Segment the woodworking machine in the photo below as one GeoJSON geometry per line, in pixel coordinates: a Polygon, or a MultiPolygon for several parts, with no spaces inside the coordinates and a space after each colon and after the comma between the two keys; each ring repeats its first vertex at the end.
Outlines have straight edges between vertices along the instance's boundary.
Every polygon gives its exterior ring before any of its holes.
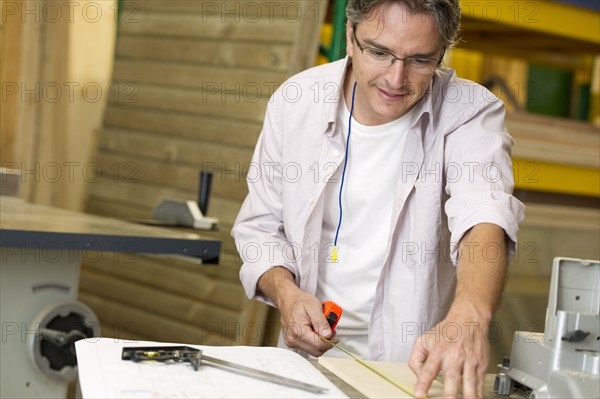
{"type": "Polygon", "coordinates": [[[510,359],[506,359],[495,381],[494,391],[503,395],[510,395],[517,384],[531,390],[530,399],[585,398],[600,398],[600,261],[596,261],[567,258],[555,258],[553,262],[551,281],[544,333],[536,333],[519,331],[515,332],[510,359]]]}

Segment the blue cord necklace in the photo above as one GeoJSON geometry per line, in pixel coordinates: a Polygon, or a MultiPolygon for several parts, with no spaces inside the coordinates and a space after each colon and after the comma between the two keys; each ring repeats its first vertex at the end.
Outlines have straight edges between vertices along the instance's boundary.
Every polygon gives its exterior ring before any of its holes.
{"type": "Polygon", "coordinates": [[[342,195],[344,183],[345,175],[347,167],[348,160],[350,139],[351,131],[351,126],[354,107],[356,87],[357,87],[357,83],[355,82],[353,87],[350,112],[348,123],[348,131],[346,141],[346,145],[344,163],[342,174],[340,187],[338,199],[339,211],[339,218],[334,241],[333,251],[330,259],[334,262],[338,262],[338,247],[337,245],[340,228],[341,228],[343,212],[342,207],[342,195]]]}

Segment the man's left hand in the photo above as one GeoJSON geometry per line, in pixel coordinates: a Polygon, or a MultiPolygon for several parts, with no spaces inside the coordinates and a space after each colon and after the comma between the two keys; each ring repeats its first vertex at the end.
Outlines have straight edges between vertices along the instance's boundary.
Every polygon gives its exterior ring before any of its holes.
{"type": "Polygon", "coordinates": [[[417,382],[415,386],[415,397],[420,398],[425,397],[433,381],[441,371],[444,375],[444,398],[457,398],[462,384],[462,398],[482,398],[485,377],[489,356],[489,345],[486,334],[489,323],[485,317],[481,317],[473,307],[467,304],[466,306],[454,307],[443,321],[417,339],[414,346],[409,362],[409,367],[417,376],[417,382]]]}

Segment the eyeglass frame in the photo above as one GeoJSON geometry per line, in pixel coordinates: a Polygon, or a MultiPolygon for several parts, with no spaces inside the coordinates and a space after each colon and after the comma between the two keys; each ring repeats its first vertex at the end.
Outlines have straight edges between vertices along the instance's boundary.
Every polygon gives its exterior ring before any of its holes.
{"type": "Polygon", "coordinates": [[[374,47],[364,47],[358,40],[356,34],[356,30],[357,24],[352,26],[352,35],[355,42],[358,48],[363,55],[365,50],[375,50],[384,53],[393,57],[389,65],[380,68],[387,68],[393,65],[397,60],[402,61],[405,68],[410,72],[410,69],[406,67],[406,60],[415,59],[435,61],[436,65],[433,71],[423,74],[424,75],[435,72],[435,69],[440,66],[442,62],[445,55],[445,48],[439,60],[434,58],[426,57],[413,57],[411,56],[403,58],[398,57],[394,54],[388,51],[374,47]]]}

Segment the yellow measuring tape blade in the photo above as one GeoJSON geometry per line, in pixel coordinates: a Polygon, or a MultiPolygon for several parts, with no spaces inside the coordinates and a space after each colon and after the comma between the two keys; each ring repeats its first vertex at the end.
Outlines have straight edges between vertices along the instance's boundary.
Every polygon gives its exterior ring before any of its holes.
{"type": "MultiPolygon", "coordinates": [[[[367,368],[390,383],[409,395],[415,397],[413,389],[406,385],[401,383],[385,373],[379,370],[365,361],[359,358],[358,356],[336,344],[324,337],[319,336],[323,341],[332,345],[336,348],[340,350],[348,355],[360,364],[367,368]]],[[[424,399],[428,399],[426,395],[424,399]]]]}

